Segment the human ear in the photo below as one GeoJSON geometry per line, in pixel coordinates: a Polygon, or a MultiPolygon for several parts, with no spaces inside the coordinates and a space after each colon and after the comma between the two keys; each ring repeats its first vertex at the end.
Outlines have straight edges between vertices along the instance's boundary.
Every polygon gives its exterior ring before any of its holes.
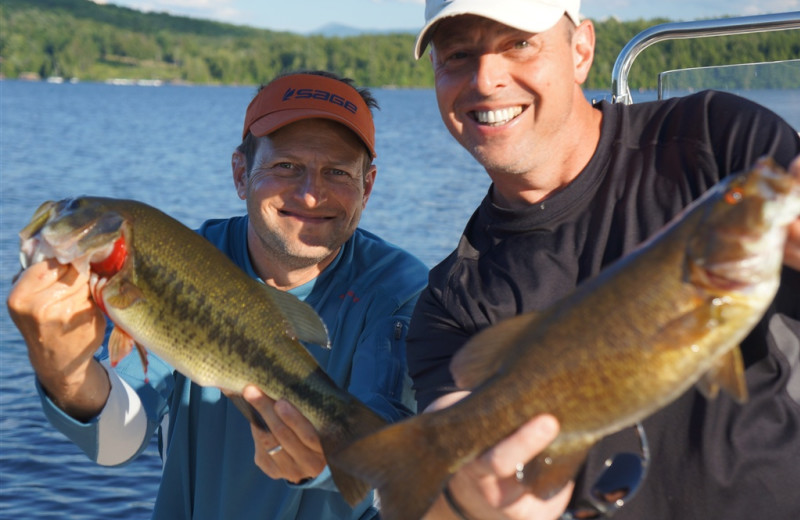
{"type": "Polygon", "coordinates": [[[232,155],[231,162],[233,180],[236,188],[237,194],[241,200],[245,200],[247,196],[247,169],[246,160],[244,154],[238,150],[235,150],[232,155]]]}
{"type": "Polygon", "coordinates": [[[362,209],[365,208],[372,191],[375,181],[377,172],[377,168],[374,164],[365,172],[364,183],[364,193],[363,198],[362,209]]]}
{"type": "Polygon", "coordinates": [[[593,60],[595,45],[595,34],[593,25],[590,20],[584,20],[579,26],[575,28],[572,38],[572,43],[574,66],[575,80],[577,84],[583,84],[587,79],[593,60]]]}

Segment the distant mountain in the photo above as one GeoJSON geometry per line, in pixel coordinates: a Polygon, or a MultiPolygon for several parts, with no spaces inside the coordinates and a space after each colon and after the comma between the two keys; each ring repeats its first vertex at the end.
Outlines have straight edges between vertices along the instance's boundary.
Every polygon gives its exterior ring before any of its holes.
{"type": "Polygon", "coordinates": [[[334,23],[330,23],[308,33],[310,35],[317,35],[325,37],[352,37],[364,35],[385,34],[393,33],[412,34],[416,34],[418,29],[413,28],[399,29],[365,29],[334,23]]]}

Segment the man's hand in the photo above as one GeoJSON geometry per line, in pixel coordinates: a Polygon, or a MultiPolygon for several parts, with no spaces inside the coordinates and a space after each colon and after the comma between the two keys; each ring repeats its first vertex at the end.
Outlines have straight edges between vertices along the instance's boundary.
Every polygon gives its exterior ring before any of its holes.
{"type": "MultiPolygon", "coordinates": [[[[528,488],[516,479],[517,464],[529,461],[549,445],[558,433],[558,423],[552,416],[541,415],[526,423],[513,434],[479,457],[456,472],[447,484],[452,498],[466,517],[477,519],[535,519],[548,520],[558,518],[564,511],[572,494],[573,484],[569,484],[555,496],[545,501],[532,494],[528,488]]],[[[458,518],[441,495],[425,518],[431,519],[458,518]]],[[[457,392],[443,397],[434,402],[426,411],[431,411],[449,406],[469,393],[457,392]]]]}
{"type": "Polygon", "coordinates": [[[285,400],[274,401],[253,385],[248,385],[242,392],[243,397],[260,413],[270,432],[264,431],[251,424],[251,429],[255,446],[255,463],[265,474],[274,479],[284,479],[294,484],[318,476],[327,464],[317,432],[310,422],[293,406],[285,400]]]}
{"type": "MultiPolygon", "coordinates": [[[[786,246],[784,252],[784,264],[796,270],[800,271],[800,217],[789,226],[789,230],[786,246]]],[[[789,170],[789,174],[793,176],[797,179],[800,179],[800,155],[790,165],[789,170]]]]}
{"type": "Polygon", "coordinates": [[[102,312],[90,296],[88,275],[83,275],[70,265],[63,265],[52,259],[34,264],[20,274],[8,296],[7,303],[10,316],[21,333],[28,347],[29,359],[38,379],[53,402],[66,413],[79,420],[87,420],[97,415],[105,404],[110,390],[107,374],[102,366],[93,358],[93,354],[102,343],[106,321],[102,312]]]}

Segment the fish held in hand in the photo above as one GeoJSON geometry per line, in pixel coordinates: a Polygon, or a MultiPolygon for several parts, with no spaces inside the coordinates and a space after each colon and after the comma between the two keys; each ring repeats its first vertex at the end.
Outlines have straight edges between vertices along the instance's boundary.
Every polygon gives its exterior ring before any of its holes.
{"type": "Polygon", "coordinates": [[[459,387],[472,390],[468,396],[448,408],[411,418],[358,441],[332,457],[342,467],[372,483],[380,495],[383,519],[394,520],[423,517],[454,472],[505,438],[537,414],[550,413],[560,421],[560,433],[550,446],[524,468],[524,479],[539,497],[550,497],[575,477],[591,446],[605,436],[637,423],[671,402],[695,385],[710,398],[722,388],[740,402],[748,398],[739,343],[762,317],[778,290],[787,225],[800,216],[800,181],[766,158],[749,171],[726,179],[698,199],[656,235],[542,313],[525,313],[494,325],[473,336],[452,360],[451,370],[459,387]]]}
{"type": "MultiPolygon", "coordinates": [[[[105,198],[84,197],[43,203],[20,233],[20,255],[23,268],[50,257],[90,275],[91,296],[115,325],[108,343],[112,365],[136,347],[146,368],[146,351],[151,351],[199,385],[219,387],[237,395],[250,382],[275,399],[284,398],[298,408],[317,429],[326,455],[357,438],[385,426],[386,422],[352,395],[338,387],[320,367],[301,341],[328,347],[327,329],[313,308],[291,295],[252,279],[206,239],[159,210],[136,201],[105,198]]],[[[334,480],[346,501],[355,506],[371,488],[364,481],[352,477],[330,464],[334,480]]],[[[231,399],[253,423],[260,423],[260,416],[238,395],[231,399]]]]}

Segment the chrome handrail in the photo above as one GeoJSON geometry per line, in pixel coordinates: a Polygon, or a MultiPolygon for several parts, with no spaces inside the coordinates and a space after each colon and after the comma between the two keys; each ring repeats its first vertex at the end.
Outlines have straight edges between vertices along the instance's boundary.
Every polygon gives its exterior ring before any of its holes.
{"type": "Polygon", "coordinates": [[[685,22],[669,22],[653,26],[639,33],[626,44],[616,59],[612,72],[612,102],[628,104],[632,103],[628,82],[628,77],[633,61],[646,48],[656,43],[666,40],[728,35],[800,28],[800,11],[781,13],[685,22]]]}

